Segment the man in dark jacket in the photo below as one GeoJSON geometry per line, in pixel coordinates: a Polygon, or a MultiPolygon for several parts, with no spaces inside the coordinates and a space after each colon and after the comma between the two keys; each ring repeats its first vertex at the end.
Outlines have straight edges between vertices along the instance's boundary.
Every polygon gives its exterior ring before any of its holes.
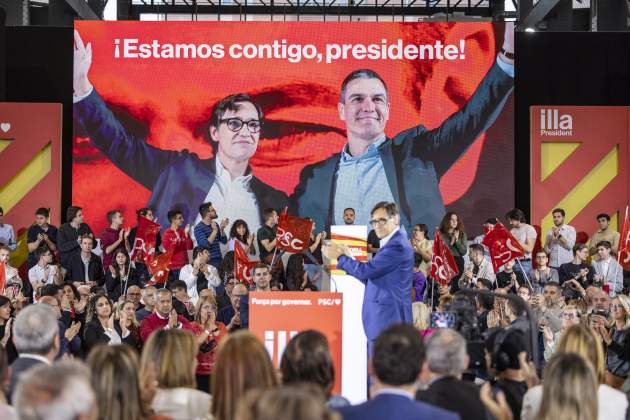
{"type": "Polygon", "coordinates": [[[91,236],[85,236],[81,238],[80,245],[81,252],[72,256],[68,264],[68,270],[65,277],[65,283],[77,283],[101,286],[105,285],[105,277],[101,258],[92,252],[94,241],[91,236]]]}

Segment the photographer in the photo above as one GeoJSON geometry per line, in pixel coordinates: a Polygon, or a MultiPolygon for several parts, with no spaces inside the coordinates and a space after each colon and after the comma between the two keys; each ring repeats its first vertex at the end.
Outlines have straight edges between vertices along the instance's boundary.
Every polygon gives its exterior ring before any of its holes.
{"type": "Polygon", "coordinates": [[[561,265],[559,271],[560,285],[564,287],[563,294],[566,299],[578,299],[583,297],[582,290],[593,283],[593,268],[585,262],[589,256],[589,251],[587,246],[583,244],[576,244],[573,249],[574,257],[573,261],[561,265]]]}

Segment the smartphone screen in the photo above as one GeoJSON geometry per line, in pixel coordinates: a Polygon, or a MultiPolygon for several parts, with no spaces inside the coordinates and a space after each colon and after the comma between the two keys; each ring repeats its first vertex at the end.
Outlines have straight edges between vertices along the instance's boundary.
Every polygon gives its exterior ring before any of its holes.
{"type": "Polygon", "coordinates": [[[430,327],[433,328],[453,328],[456,326],[457,316],[456,312],[434,312],[431,314],[430,327]]]}

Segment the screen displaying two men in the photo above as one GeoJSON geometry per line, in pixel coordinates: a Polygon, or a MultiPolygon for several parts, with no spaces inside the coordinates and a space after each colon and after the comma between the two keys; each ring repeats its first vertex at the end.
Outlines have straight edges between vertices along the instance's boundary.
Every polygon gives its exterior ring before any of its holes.
{"type": "Polygon", "coordinates": [[[188,224],[197,222],[199,204],[211,200],[220,218],[244,219],[253,233],[262,225],[264,209],[289,207],[290,213],[314,219],[318,231],[334,224],[343,224],[344,208],[355,208],[355,224],[369,224],[371,208],[379,201],[396,201],[407,232],[416,223],[425,223],[432,233],[448,209],[460,213],[475,232],[487,217],[502,215],[513,206],[513,65],[500,52],[502,47],[513,50],[513,33],[504,34],[504,26],[487,23],[434,23],[412,24],[384,23],[77,22],[75,27],[74,80],[73,204],[82,206],[87,220],[97,232],[107,226],[106,211],[118,207],[131,224],[137,208],[150,207],[162,225],[167,226],[167,211],[181,209],[188,224]]]}

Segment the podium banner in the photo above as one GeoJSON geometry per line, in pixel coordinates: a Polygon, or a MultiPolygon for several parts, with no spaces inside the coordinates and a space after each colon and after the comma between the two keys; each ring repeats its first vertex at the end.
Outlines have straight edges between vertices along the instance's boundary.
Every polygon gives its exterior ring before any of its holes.
{"type": "MultiPolygon", "coordinates": [[[[331,239],[333,243],[337,243],[347,245],[350,249],[355,259],[359,261],[365,262],[368,260],[367,245],[367,230],[366,226],[348,225],[337,225],[335,226],[331,226],[331,239]]],[[[345,271],[336,268],[337,260],[335,259],[330,261],[329,267],[332,275],[346,275],[345,271]]]]}
{"type": "Polygon", "coordinates": [[[279,366],[283,354],[287,344],[296,334],[302,331],[311,329],[316,330],[325,335],[328,341],[335,370],[335,383],[333,389],[333,394],[343,394],[342,385],[342,320],[343,298],[342,293],[324,292],[251,292],[249,296],[249,330],[260,338],[263,342],[275,366],[279,366]]]}

